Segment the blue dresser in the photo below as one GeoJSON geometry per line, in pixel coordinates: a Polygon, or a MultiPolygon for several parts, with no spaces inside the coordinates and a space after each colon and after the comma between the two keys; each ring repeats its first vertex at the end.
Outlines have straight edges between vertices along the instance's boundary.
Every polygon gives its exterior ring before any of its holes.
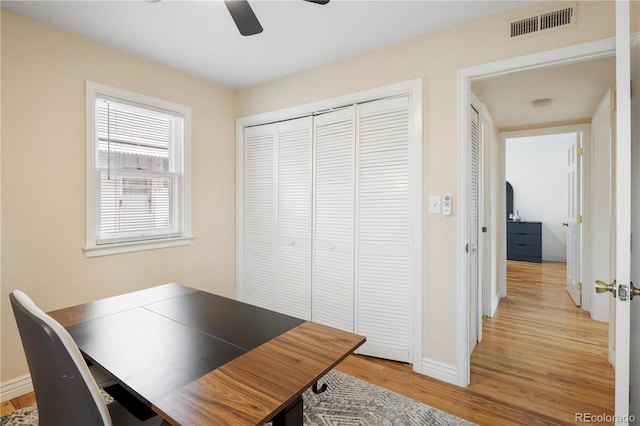
{"type": "Polygon", "coordinates": [[[514,260],[542,263],[542,241],[541,222],[521,222],[507,221],[507,260],[514,260]]]}

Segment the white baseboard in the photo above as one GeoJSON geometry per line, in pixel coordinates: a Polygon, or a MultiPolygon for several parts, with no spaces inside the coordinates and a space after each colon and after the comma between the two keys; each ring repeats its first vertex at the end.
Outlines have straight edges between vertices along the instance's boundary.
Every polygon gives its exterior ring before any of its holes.
{"type": "Polygon", "coordinates": [[[422,374],[451,384],[458,385],[458,372],[456,367],[454,366],[437,361],[423,358],[422,363],[422,374]]]}
{"type": "Polygon", "coordinates": [[[543,255],[542,258],[543,261],[558,262],[565,262],[566,264],[566,256],[559,256],[547,255],[543,255]]]}
{"type": "Polygon", "coordinates": [[[609,348],[608,360],[609,362],[612,366],[615,372],[616,367],[615,360],[616,362],[615,351],[616,350],[610,349],[609,348]]]}
{"type": "Polygon", "coordinates": [[[33,391],[33,385],[29,374],[20,376],[10,380],[0,383],[0,401],[5,402],[33,391]]]}
{"type": "Polygon", "coordinates": [[[499,305],[500,300],[500,296],[497,294],[495,294],[493,298],[493,300],[491,304],[491,311],[489,317],[493,318],[496,312],[499,305]]]}

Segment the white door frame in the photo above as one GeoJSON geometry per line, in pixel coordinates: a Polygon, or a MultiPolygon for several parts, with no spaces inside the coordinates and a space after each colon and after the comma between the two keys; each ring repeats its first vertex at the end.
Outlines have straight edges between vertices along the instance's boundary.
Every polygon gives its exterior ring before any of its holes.
{"type": "MultiPolygon", "coordinates": [[[[578,124],[571,125],[525,130],[503,132],[499,134],[500,152],[501,158],[505,159],[506,145],[506,139],[542,136],[548,136],[572,133],[579,134],[582,140],[583,155],[582,159],[581,184],[581,205],[579,208],[580,212],[585,218],[581,244],[582,250],[581,255],[583,256],[590,252],[589,245],[589,237],[585,235],[591,217],[590,210],[590,186],[589,179],[591,171],[590,163],[591,155],[591,124],[578,124]]],[[[507,290],[505,258],[504,256],[496,260],[498,264],[497,269],[502,270],[502,278],[499,283],[499,291],[500,297],[506,297],[507,290]]],[[[588,287],[582,293],[589,296],[593,289],[594,285],[590,279],[588,262],[583,262],[581,281],[588,287]]],[[[503,187],[498,187],[494,197],[502,200],[505,196],[503,187]]],[[[496,168],[505,176],[505,167],[506,161],[496,164],[496,168]]],[[[588,302],[585,309],[583,304],[583,309],[588,310],[588,302]]]]}
{"type": "MultiPolygon", "coordinates": [[[[457,171],[457,189],[459,204],[457,220],[457,274],[456,278],[457,288],[457,363],[457,384],[466,387],[470,382],[469,334],[468,277],[467,255],[465,248],[469,240],[468,211],[468,181],[467,160],[469,153],[468,127],[469,119],[469,107],[471,100],[471,81],[478,79],[494,77],[515,72],[568,64],[607,57],[615,55],[615,38],[611,38],[558,49],[460,69],[457,74],[457,171]]],[[[491,229],[490,231],[501,246],[500,250],[506,253],[506,221],[502,221],[499,229],[491,229]]],[[[504,212],[504,202],[496,201],[499,205],[492,210],[496,212],[504,212]]],[[[506,271],[502,271],[499,285],[506,281],[506,271]]]]}

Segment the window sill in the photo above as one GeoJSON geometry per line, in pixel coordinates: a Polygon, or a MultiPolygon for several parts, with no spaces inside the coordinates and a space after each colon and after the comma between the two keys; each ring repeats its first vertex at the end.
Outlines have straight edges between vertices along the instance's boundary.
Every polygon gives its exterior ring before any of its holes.
{"type": "Polygon", "coordinates": [[[195,238],[191,236],[186,237],[182,237],[158,240],[153,240],[119,243],[102,245],[98,246],[84,247],[83,250],[86,257],[95,257],[126,253],[130,252],[150,250],[173,247],[187,245],[195,238]]]}

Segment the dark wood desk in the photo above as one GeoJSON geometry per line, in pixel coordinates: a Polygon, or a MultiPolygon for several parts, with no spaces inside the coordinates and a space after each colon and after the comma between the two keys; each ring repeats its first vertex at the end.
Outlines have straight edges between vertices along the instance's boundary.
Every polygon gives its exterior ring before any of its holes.
{"type": "Polygon", "coordinates": [[[177,284],[159,286],[48,313],[66,327],[87,359],[109,371],[126,390],[174,425],[258,425],[273,419],[275,425],[302,424],[302,393],[364,342],[364,337],[305,321],[177,284]]]}

